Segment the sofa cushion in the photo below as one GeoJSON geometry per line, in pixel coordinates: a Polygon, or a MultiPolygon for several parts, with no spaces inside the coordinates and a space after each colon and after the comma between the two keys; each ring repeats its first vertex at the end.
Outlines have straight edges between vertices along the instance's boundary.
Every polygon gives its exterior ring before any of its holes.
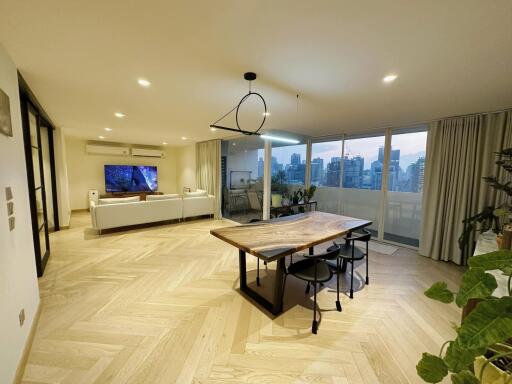
{"type": "Polygon", "coordinates": [[[163,200],[172,199],[176,199],[180,198],[180,195],[178,194],[165,194],[161,195],[147,195],[146,198],[147,201],[163,200]]]}
{"type": "Polygon", "coordinates": [[[134,196],[132,197],[112,198],[103,198],[99,199],[99,205],[115,204],[119,203],[123,203],[136,202],[140,201],[140,196],[134,196]]]}
{"type": "Polygon", "coordinates": [[[199,190],[199,189],[194,192],[184,192],[184,197],[199,197],[208,196],[207,191],[205,190],[199,190]]]}

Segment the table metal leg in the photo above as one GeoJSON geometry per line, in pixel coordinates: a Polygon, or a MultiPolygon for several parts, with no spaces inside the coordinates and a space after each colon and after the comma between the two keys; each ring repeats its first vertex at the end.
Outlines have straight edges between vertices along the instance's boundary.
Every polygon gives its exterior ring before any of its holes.
{"type": "Polygon", "coordinates": [[[246,255],[245,251],[239,250],[239,262],[240,284],[240,290],[246,295],[259,304],[268,311],[274,315],[277,315],[281,313],[283,308],[283,303],[282,299],[285,268],[285,261],[284,257],[277,260],[277,265],[273,290],[273,301],[271,302],[252,289],[247,285],[246,266],[246,255]]]}

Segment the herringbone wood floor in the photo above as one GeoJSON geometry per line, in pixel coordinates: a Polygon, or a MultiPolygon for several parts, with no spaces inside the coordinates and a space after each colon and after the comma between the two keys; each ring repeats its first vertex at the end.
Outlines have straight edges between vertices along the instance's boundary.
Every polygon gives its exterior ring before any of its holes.
{"type": "MultiPolygon", "coordinates": [[[[290,277],[285,298],[286,312],[273,320],[238,293],[238,250],[209,235],[209,229],[231,223],[211,220],[203,220],[111,233],[99,237],[91,230],[88,214],[73,214],[71,229],[52,234],[52,255],[44,277],[40,279],[42,311],[23,379],[24,383],[388,383],[418,383],[414,367],[422,351],[437,352],[442,341],[453,336],[451,322],[457,322],[460,314],[457,308],[435,303],[425,298],[422,293],[433,281],[446,278],[452,286],[458,282],[461,271],[453,265],[431,261],[407,250],[400,250],[392,255],[370,253],[370,286],[359,286],[353,301],[343,295],[343,313],[335,312],[333,284],[326,285],[319,294],[319,306],[323,310],[318,335],[310,334],[312,297],[304,294],[304,284],[290,277]]],[[[255,269],[255,259],[249,257],[248,269],[255,269]]],[[[269,287],[269,279],[262,278],[263,287],[269,287]]],[[[364,265],[357,268],[364,275],[364,265]]]]}

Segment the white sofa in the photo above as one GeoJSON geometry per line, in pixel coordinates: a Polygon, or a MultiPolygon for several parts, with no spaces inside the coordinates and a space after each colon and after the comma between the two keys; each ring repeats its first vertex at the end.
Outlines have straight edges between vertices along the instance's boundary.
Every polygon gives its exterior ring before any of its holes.
{"type": "Polygon", "coordinates": [[[214,215],[214,196],[209,195],[200,197],[191,197],[157,200],[150,201],[122,202],[96,205],[92,200],[90,204],[90,209],[93,228],[101,232],[102,230],[120,227],[142,224],[180,219],[197,216],[210,215],[214,215]]]}

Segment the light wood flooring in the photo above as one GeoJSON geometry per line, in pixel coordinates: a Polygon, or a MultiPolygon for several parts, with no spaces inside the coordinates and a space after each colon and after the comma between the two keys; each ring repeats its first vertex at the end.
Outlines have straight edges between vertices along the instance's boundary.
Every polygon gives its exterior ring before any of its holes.
{"type": "MultiPolygon", "coordinates": [[[[318,302],[323,312],[318,334],[311,334],[312,296],[304,293],[305,284],[292,277],[288,278],[284,313],[273,319],[238,293],[238,250],[209,235],[209,229],[232,223],[207,219],[112,233],[98,237],[91,228],[88,214],[83,212],[72,215],[71,229],[51,234],[52,254],[44,277],[40,279],[42,310],[23,378],[23,383],[166,383],[420,383],[414,368],[423,351],[437,353],[442,342],[454,335],[451,323],[459,321],[460,312],[456,307],[435,303],[421,294],[432,282],[443,279],[453,288],[460,278],[461,270],[453,265],[429,260],[403,248],[391,255],[370,252],[370,286],[356,283],[357,291],[353,300],[342,295],[343,313],[335,311],[335,284],[329,283],[320,291],[318,302]]],[[[269,287],[272,264],[262,273],[262,286],[269,287]]],[[[248,269],[256,269],[256,259],[248,256],[248,269]]],[[[364,275],[364,264],[357,268],[358,282],[364,275]]],[[[343,281],[343,291],[349,286],[347,279],[343,281]]]]}

